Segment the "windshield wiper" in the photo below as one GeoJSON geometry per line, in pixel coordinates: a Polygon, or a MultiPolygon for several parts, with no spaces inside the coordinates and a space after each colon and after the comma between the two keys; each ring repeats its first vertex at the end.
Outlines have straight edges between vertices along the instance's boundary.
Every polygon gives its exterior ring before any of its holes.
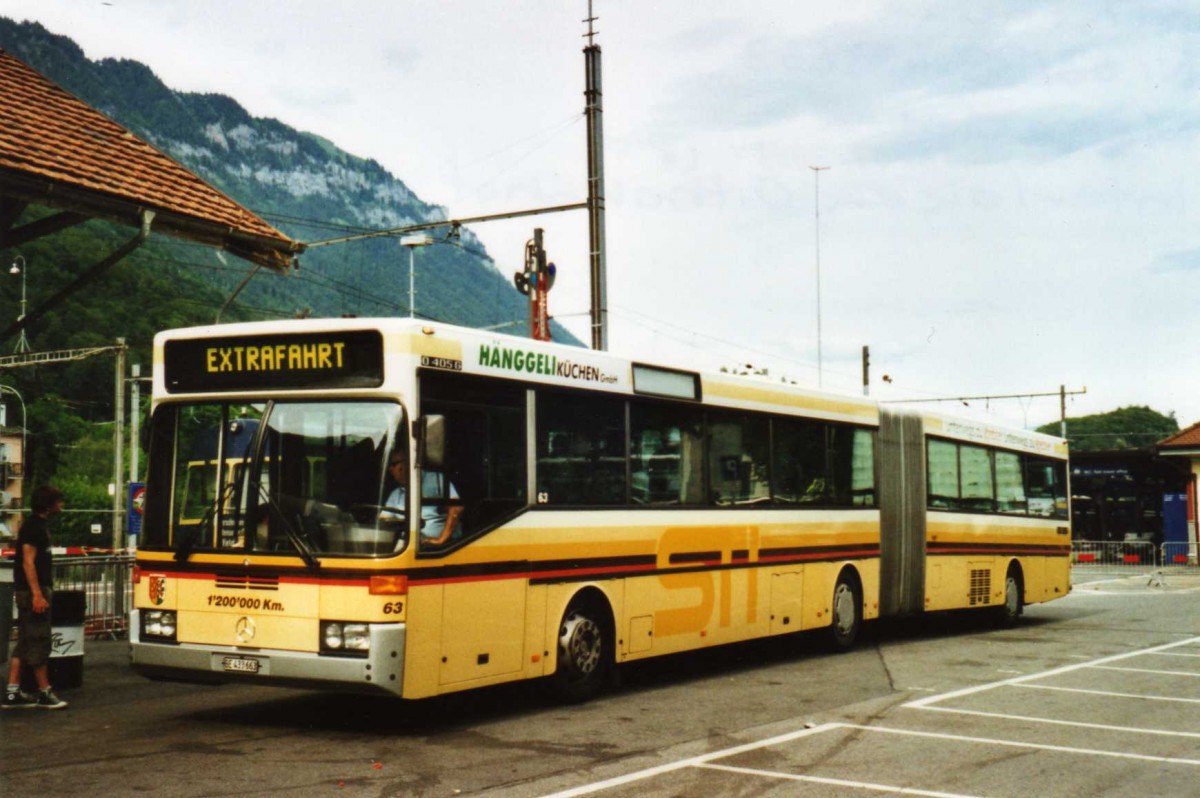
{"type": "MultiPolygon", "coordinates": [[[[292,525],[282,510],[261,482],[256,482],[260,501],[264,501],[277,518],[284,530],[288,539],[309,568],[313,570],[319,569],[321,564],[316,555],[316,549],[311,543],[306,532],[302,532],[292,525]]],[[[297,516],[301,531],[303,528],[303,518],[297,516]]]]}
{"type": "MultiPolygon", "coordinates": [[[[289,540],[297,550],[301,557],[312,570],[320,569],[320,562],[317,558],[313,547],[306,532],[302,533],[285,520],[283,524],[289,540]]],[[[297,519],[300,523],[300,529],[304,530],[303,521],[298,515],[297,519]]]]}
{"type": "Polygon", "coordinates": [[[197,544],[204,530],[212,523],[217,512],[225,503],[235,485],[226,484],[212,504],[208,507],[198,523],[190,528],[182,537],[175,549],[174,558],[177,562],[186,562],[197,544]]]}

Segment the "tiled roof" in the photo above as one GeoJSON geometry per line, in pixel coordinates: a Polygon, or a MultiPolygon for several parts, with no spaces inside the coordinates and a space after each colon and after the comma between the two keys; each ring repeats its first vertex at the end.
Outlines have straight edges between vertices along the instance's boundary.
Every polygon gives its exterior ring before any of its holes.
{"type": "Polygon", "coordinates": [[[1159,442],[1157,445],[1160,449],[1165,448],[1200,448],[1200,421],[1186,428],[1173,436],[1159,442]]]}
{"type": "Polygon", "coordinates": [[[139,226],[142,208],[156,212],[152,231],[164,232],[228,250],[251,261],[278,269],[286,268],[302,246],[200,179],[186,168],[51,81],[9,53],[0,48],[0,195],[139,226]]]}

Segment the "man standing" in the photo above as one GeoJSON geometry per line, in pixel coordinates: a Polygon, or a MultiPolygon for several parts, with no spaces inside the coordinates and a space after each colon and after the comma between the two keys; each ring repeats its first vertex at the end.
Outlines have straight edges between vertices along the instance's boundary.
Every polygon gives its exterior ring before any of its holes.
{"type": "Polygon", "coordinates": [[[49,680],[49,659],[52,637],[50,610],[53,588],[48,520],[62,511],[64,502],[62,491],[44,484],[34,490],[31,501],[31,515],[20,527],[17,543],[17,559],[14,569],[15,600],[18,610],[18,641],[10,661],[8,681],[2,705],[4,710],[22,708],[61,709],[68,705],[53,693],[49,680]],[[26,694],[20,688],[22,665],[32,668],[38,688],[37,695],[26,694]]]}

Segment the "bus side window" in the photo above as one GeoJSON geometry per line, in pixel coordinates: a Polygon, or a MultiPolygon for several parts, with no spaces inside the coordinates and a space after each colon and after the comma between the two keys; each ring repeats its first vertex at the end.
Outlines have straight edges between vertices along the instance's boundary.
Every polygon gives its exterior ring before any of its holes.
{"type": "Polygon", "coordinates": [[[537,396],[537,482],[539,494],[543,494],[547,505],[623,505],[626,501],[625,476],[625,402],[615,397],[560,393],[544,391],[537,396]]]}
{"type": "Polygon", "coordinates": [[[816,505],[823,504],[826,498],[824,426],[821,422],[797,419],[777,419],[772,422],[773,430],[773,447],[772,490],[775,502],[785,504],[803,504],[816,505]]]}
{"type": "Polygon", "coordinates": [[[527,506],[526,419],[526,391],[521,386],[503,381],[434,371],[424,371],[420,373],[421,415],[443,415],[445,438],[444,463],[439,471],[453,485],[456,496],[445,490],[440,502],[448,518],[446,546],[483,532],[527,506]]]}
{"type": "Polygon", "coordinates": [[[1013,452],[998,451],[995,456],[998,509],[1001,513],[1025,514],[1028,508],[1022,470],[1021,455],[1013,452]]]}
{"type": "Polygon", "coordinates": [[[957,509],[959,505],[959,477],[958,448],[956,444],[938,440],[930,439],[927,444],[928,506],[932,509],[957,509]]]}
{"type": "Polygon", "coordinates": [[[726,413],[710,413],[708,418],[710,502],[720,505],[746,505],[770,501],[768,478],[769,426],[766,417],[726,413]]]}
{"type": "Polygon", "coordinates": [[[630,406],[630,499],[633,504],[664,505],[695,505],[703,503],[702,414],[698,409],[680,405],[635,401],[630,406]]]}

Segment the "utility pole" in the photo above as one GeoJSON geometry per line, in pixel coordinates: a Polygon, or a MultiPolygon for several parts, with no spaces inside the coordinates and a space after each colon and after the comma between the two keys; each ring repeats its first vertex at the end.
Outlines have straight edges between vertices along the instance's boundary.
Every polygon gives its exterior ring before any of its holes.
{"type": "Polygon", "coordinates": [[[869,346],[865,345],[862,348],[862,373],[863,395],[869,397],[869,369],[870,363],[869,350],[869,346]]]}
{"type": "Polygon", "coordinates": [[[113,497],[113,521],[112,548],[115,550],[123,548],[123,521],[122,517],[124,493],[123,486],[124,413],[124,384],[126,353],[126,342],[123,337],[116,339],[115,394],[113,497]]]}
{"type": "Polygon", "coordinates": [[[588,44],[584,49],[586,81],[585,92],[585,114],[587,125],[588,197],[591,300],[591,343],[594,350],[603,351],[608,349],[606,278],[605,208],[602,113],[601,66],[601,47],[593,41],[596,34],[593,24],[598,19],[592,12],[592,0],[588,0],[587,34],[588,44]]]}
{"type": "Polygon", "coordinates": [[[1067,436],[1066,409],[1066,399],[1067,393],[1064,385],[1060,385],[1060,437],[1066,440],[1067,436]]]}
{"type": "Polygon", "coordinates": [[[813,166],[808,167],[814,172],[815,212],[815,228],[816,272],[816,303],[817,339],[818,388],[823,386],[822,340],[821,293],[820,248],[819,186],[819,175],[821,171],[827,171],[831,167],[813,166]]]}
{"type": "Polygon", "coordinates": [[[130,422],[130,459],[129,482],[134,483],[138,482],[139,464],[140,418],[140,364],[135,363],[131,365],[130,391],[131,395],[130,422]]]}

